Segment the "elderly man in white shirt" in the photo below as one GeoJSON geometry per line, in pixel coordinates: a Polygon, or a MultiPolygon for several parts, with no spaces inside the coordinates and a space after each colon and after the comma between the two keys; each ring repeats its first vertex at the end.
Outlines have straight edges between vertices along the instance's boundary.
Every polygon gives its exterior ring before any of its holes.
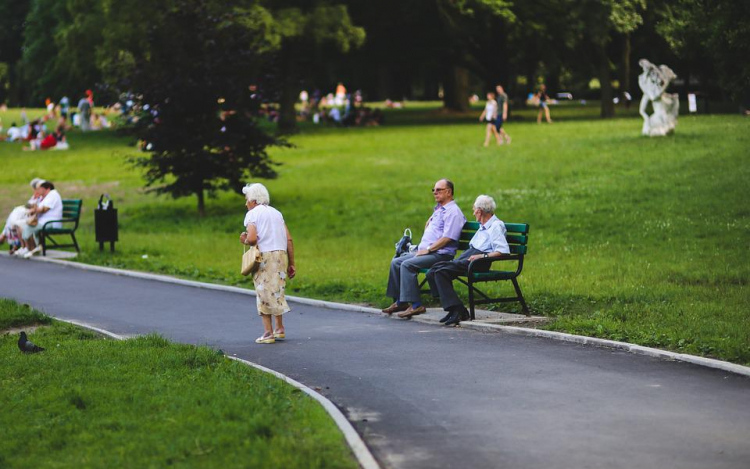
{"type": "Polygon", "coordinates": [[[453,287],[453,280],[459,276],[467,274],[469,265],[473,261],[477,259],[498,257],[511,252],[505,236],[506,230],[504,223],[495,216],[496,204],[492,197],[485,195],[479,195],[475,201],[473,207],[473,214],[481,226],[470,241],[470,247],[462,253],[458,259],[435,263],[426,275],[429,283],[432,295],[440,297],[441,305],[448,314],[439,321],[447,325],[454,325],[469,318],[469,313],[456,293],[453,287]]]}

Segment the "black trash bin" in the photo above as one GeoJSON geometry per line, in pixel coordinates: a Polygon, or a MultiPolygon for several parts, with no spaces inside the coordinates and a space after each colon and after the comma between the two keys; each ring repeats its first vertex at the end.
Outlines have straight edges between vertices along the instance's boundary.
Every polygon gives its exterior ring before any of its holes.
{"type": "Polygon", "coordinates": [[[115,242],[118,241],[118,224],[117,209],[114,208],[113,203],[108,194],[103,194],[100,198],[97,207],[94,212],[95,220],[95,229],[96,241],[99,243],[100,251],[104,249],[104,243],[109,242],[111,246],[111,251],[114,252],[115,248],[115,242]]]}

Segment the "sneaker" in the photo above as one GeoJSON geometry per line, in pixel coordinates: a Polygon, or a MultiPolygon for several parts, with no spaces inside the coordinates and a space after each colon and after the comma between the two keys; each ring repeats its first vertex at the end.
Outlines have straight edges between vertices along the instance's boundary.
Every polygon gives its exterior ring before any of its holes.
{"type": "Polygon", "coordinates": [[[33,255],[39,252],[41,252],[42,248],[41,246],[37,246],[32,250],[25,253],[23,257],[27,259],[33,257],[33,255]]]}
{"type": "Polygon", "coordinates": [[[17,256],[23,256],[29,252],[27,248],[23,247],[14,252],[14,255],[17,256]]]}

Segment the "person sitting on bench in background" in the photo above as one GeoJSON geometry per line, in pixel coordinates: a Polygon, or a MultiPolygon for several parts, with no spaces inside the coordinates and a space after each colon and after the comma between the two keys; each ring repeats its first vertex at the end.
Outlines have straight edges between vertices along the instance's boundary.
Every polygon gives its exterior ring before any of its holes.
{"type": "MultiPolygon", "coordinates": [[[[43,197],[42,201],[34,208],[30,210],[37,215],[37,224],[32,226],[27,224],[23,226],[22,235],[22,241],[28,251],[24,254],[24,258],[29,258],[42,249],[41,245],[37,245],[36,235],[40,232],[48,221],[63,219],[63,205],[62,198],[51,182],[46,181],[40,184],[40,193],[43,197]]],[[[52,228],[61,228],[63,223],[54,223],[49,226],[52,228]]]]}
{"type": "Polygon", "coordinates": [[[485,195],[479,195],[475,201],[473,207],[473,213],[476,219],[481,225],[469,243],[469,248],[463,252],[459,258],[451,261],[438,262],[432,266],[426,275],[432,295],[440,298],[441,305],[447,313],[440,321],[446,325],[457,325],[461,320],[469,319],[469,312],[460,300],[453,287],[453,280],[460,275],[467,275],[470,262],[478,259],[498,257],[511,252],[505,236],[506,232],[505,224],[495,216],[496,204],[492,197],[485,195]]]}

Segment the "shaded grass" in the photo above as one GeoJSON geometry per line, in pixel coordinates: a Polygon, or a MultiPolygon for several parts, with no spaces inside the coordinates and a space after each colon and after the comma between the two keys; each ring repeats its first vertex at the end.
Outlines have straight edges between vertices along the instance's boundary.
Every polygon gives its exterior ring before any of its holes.
{"type": "MultiPolygon", "coordinates": [[[[284,214],[295,239],[299,275],[289,285],[289,294],[382,306],[389,302],[383,295],[393,244],[408,226],[418,238],[432,204],[429,188],[440,177],[450,177],[457,185],[457,201],[468,215],[475,196],[483,192],[496,198],[501,220],[531,223],[529,254],[520,283],[535,313],[555,317],[552,329],[629,341],[750,364],[750,314],[748,308],[750,200],[748,154],[750,122],[739,116],[683,116],[673,137],[654,139],[640,137],[641,119],[628,114],[610,121],[594,119],[598,106],[553,108],[554,125],[535,125],[535,109],[520,110],[506,128],[514,140],[511,146],[482,148],[483,125],[475,121],[479,114],[447,115],[422,105],[388,113],[384,128],[340,129],[304,125],[302,133],[292,138],[295,149],[275,149],[271,156],[281,163],[279,179],[267,182],[273,202],[284,214]]],[[[38,175],[57,180],[64,196],[84,197],[82,262],[164,273],[202,280],[251,287],[250,280],[238,275],[241,247],[236,242],[244,212],[242,196],[223,194],[209,203],[209,217],[197,218],[194,199],[173,200],[142,194],[140,176],[124,164],[124,156],[133,152],[127,141],[108,134],[72,134],[73,150],[63,155],[39,154],[31,163],[10,146],[1,147],[0,208],[9,209],[12,201],[26,196],[25,182],[38,175]],[[93,241],[93,204],[106,187],[120,209],[121,237],[117,254],[99,253],[93,241]]],[[[510,285],[497,285],[491,291],[510,290],[510,285]]]]}
{"type": "MultiPolygon", "coordinates": [[[[4,430],[0,442],[0,467],[240,467],[358,468],[337,428],[316,401],[274,377],[225,358],[209,348],[174,344],[159,336],[153,335],[122,341],[104,340],[90,332],[56,321],[30,335],[31,340],[48,349],[42,353],[27,356],[17,351],[17,334],[0,336],[0,426],[4,430]]],[[[26,307],[3,300],[0,304],[0,322],[24,325],[38,322],[38,318],[29,316],[26,307]]]]}
{"type": "Polygon", "coordinates": [[[34,309],[27,305],[21,305],[11,300],[0,298],[0,312],[6,312],[0,315],[0,331],[23,326],[46,325],[51,324],[52,318],[34,309]]]}

